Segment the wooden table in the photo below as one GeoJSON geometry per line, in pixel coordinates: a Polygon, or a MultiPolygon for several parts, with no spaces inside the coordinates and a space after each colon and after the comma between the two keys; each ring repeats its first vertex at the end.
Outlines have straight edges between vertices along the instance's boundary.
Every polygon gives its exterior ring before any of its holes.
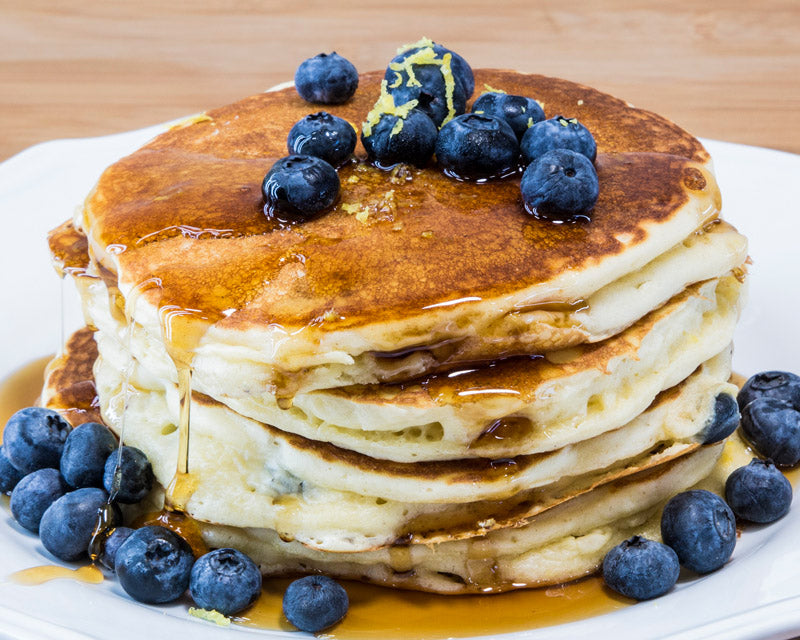
{"type": "Polygon", "coordinates": [[[362,70],[384,67],[399,45],[427,35],[461,53],[473,66],[514,68],[581,81],[667,116],[697,135],[800,152],[800,2],[789,0],[706,2],[675,0],[669,2],[516,0],[508,2],[440,1],[373,2],[363,7],[354,2],[172,1],[81,0],[73,4],[51,0],[0,0],[0,161],[30,145],[53,138],[93,136],[133,129],[217,106],[291,78],[300,61],[322,51],[337,50],[362,70]]]}

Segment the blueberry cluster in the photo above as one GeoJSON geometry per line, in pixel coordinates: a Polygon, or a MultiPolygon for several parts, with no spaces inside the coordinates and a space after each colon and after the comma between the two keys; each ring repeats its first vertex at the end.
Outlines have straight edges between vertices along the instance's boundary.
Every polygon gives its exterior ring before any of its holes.
{"type": "Polygon", "coordinates": [[[0,449],[0,490],[11,494],[10,505],[12,514],[19,525],[40,536],[43,546],[57,558],[68,562],[86,557],[100,509],[108,508],[114,523],[121,524],[122,516],[116,503],[133,503],[141,501],[153,487],[153,473],[149,462],[141,451],[133,447],[118,447],[115,437],[103,424],[85,423],[73,429],[57,412],[39,407],[29,407],[16,412],[6,424],[3,445],[0,449]],[[119,474],[114,473],[120,461],[119,474]]]}
{"type": "MultiPolygon", "coordinates": [[[[113,527],[98,550],[100,563],[117,574],[120,584],[131,597],[144,603],[164,603],[174,601],[188,590],[198,607],[217,611],[228,617],[252,605],[261,592],[261,574],[257,565],[246,555],[235,549],[216,549],[196,559],[185,539],[163,526],[146,526],[135,530],[123,525],[123,515],[117,503],[132,504],[142,501],[152,489],[154,478],[151,465],[144,453],[135,447],[118,446],[115,436],[101,423],[85,423],[73,429],[57,412],[39,407],[29,407],[16,412],[6,424],[0,449],[0,491],[11,494],[11,511],[18,524],[39,536],[44,547],[58,559],[73,562],[86,557],[97,524],[102,521],[113,527]]],[[[345,614],[349,603],[343,587],[328,578],[314,577],[294,582],[287,591],[284,606],[287,617],[301,630],[317,631],[337,623],[345,614]]]]}
{"type": "MultiPolygon", "coordinates": [[[[474,102],[471,113],[465,113],[467,102],[474,92],[475,82],[471,67],[459,54],[426,38],[401,48],[385,70],[380,96],[362,125],[361,140],[371,162],[384,169],[403,163],[424,167],[434,155],[445,174],[460,180],[483,181],[509,176],[526,167],[521,183],[521,194],[526,210],[535,217],[562,223],[588,217],[599,196],[599,181],[593,164],[597,148],[591,133],[574,118],[555,117],[547,120],[540,104],[532,97],[511,95],[495,90],[486,91],[474,102]]],[[[346,161],[355,148],[355,136],[348,123],[322,111],[308,116],[293,126],[288,143],[290,156],[277,161],[262,183],[266,215],[280,221],[307,220],[330,207],[338,195],[339,181],[332,168],[346,161]]],[[[334,104],[348,100],[357,85],[357,74],[352,64],[335,54],[321,54],[302,63],[294,75],[298,93],[309,102],[334,104]]]]}
{"type": "Polygon", "coordinates": [[[602,569],[605,583],[615,591],[638,600],[650,599],[667,593],[676,583],[680,565],[699,574],[712,572],[723,566],[732,555],[736,541],[736,520],[764,524],[776,521],[789,511],[792,498],[792,486],[770,457],[779,457],[779,466],[794,466],[800,461],[800,377],[786,372],[771,371],[757,374],[749,379],[736,398],[723,393],[716,397],[714,415],[699,436],[703,444],[721,441],[733,432],[741,419],[742,430],[765,460],[754,458],[749,464],[734,471],[726,481],[724,499],[706,490],[691,490],[676,495],[664,507],[661,520],[661,543],[636,536],[613,548],[605,557],[602,569]]]}

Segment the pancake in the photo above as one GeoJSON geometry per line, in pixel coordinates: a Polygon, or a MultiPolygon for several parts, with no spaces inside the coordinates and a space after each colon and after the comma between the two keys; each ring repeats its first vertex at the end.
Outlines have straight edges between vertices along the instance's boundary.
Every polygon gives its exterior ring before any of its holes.
{"type": "MultiPolygon", "coordinates": [[[[270,165],[285,152],[285,135],[292,124],[313,109],[290,89],[257,95],[206,114],[164,134],[106,170],[76,221],[85,234],[97,272],[113,280],[127,301],[128,314],[155,340],[168,335],[166,349],[180,360],[191,354],[196,375],[233,380],[243,371],[284,399],[304,390],[408,378],[462,362],[546,351],[607,338],[638,318],[617,316],[593,326],[552,310],[579,310],[592,295],[673,249],[717,217],[721,201],[707,154],[697,140],[668,121],[587,87],[540,76],[487,70],[477,72],[477,82],[541,99],[548,112],[579,116],[597,138],[601,194],[590,223],[557,225],[527,216],[519,201],[518,178],[483,184],[456,182],[434,168],[385,173],[359,160],[340,168],[341,196],[333,210],[312,221],[283,228],[263,215],[259,184],[270,165]]],[[[672,276],[669,269],[657,272],[651,297],[639,296],[641,315],[667,300],[688,283],[713,276],[701,267],[698,273],[672,276]]],[[[363,74],[355,98],[329,112],[359,123],[379,93],[379,73],[363,74]]]]}
{"type": "MultiPolygon", "coordinates": [[[[215,403],[196,397],[193,408],[191,463],[197,486],[186,510],[198,520],[240,527],[273,529],[285,540],[295,539],[311,548],[340,552],[363,551],[393,545],[400,539],[424,545],[471,538],[497,529],[525,527],[531,519],[600,488],[658,468],[697,451],[696,437],[713,415],[713,395],[709,403],[704,378],[713,377],[720,386],[729,375],[729,353],[725,351],[679,387],[667,393],[620,433],[587,442],[564,455],[560,465],[550,457],[505,461],[502,467],[493,466],[443,465],[419,463],[390,467],[319,444],[240,417],[215,403]],[[558,472],[573,459],[584,465],[565,474],[558,472]],[[437,488],[451,491],[439,496],[440,502],[430,502],[437,488]],[[592,474],[591,458],[600,456],[593,466],[604,467],[592,474]],[[414,483],[414,475],[430,489],[424,490],[414,483]],[[453,493],[460,484],[468,490],[453,493]]],[[[154,466],[157,480],[164,486],[170,481],[177,452],[177,435],[171,421],[177,417],[166,405],[165,394],[137,389],[133,375],[128,400],[126,442],[145,451],[154,466]]],[[[53,386],[63,381],[70,351],[50,368],[43,397],[53,399],[49,407],[63,410],[53,386]]],[[[106,377],[117,372],[98,363],[93,368],[102,407],[104,398],[120,397],[119,391],[108,393],[106,377]]],[[[103,412],[110,427],[119,429],[119,413],[103,405],[103,412]]],[[[83,367],[84,377],[94,377],[83,367]]]]}
{"type": "MultiPolygon", "coordinates": [[[[72,337],[65,354],[50,366],[42,396],[47,406],[68,411],[78,384],[108,426],[148,455],[165,502],[195,520],[211,546],[235,546],[258,560],[265,575],[315,572],[443,593],[486,592],[561,582],[595,571],[607,549],[638,532],[655,538],[659,509],[674,494],[701,482],[717,490],[730,461],[741,458],[740,442],[703,444],[720,396],[736,394],[730,378],[731,342],[744,291],[747,241],[719,218],[720,197],[708,155],[696,139],[664,119],[584,86],[540,76],[484,69],[476,74],[480,83],[541,100],[548,113],[579,117],[596,136],[600,196],[589,220],[561,225],[529,216],[519,200],[519,175],[485,184],[452,180],[435,167],[380,169],[367,163],[362,149],[338,171],[343,189],[332,210],[304,223],[281,222],[264,213],[259,183],[284,150],[289,127],[312,110],[291,88],[260,94],[182,122],[106,170],[74,219],[50,233],[50,250],[59,271],[75,278],[89,328],[72,337]]],[[[379,92],[380,74],[363,74],[354,99],[328,110],[354,123],[362,122],[379,92]]]]}
{"type": "MultiPolygon", "coordinates": [[[[331,576],[365,581],[387,586],[449,594],[502,592],[512,589],[538,587],[559,584],[591,574],[598,570],[606,553],[614,546],[636,534],[660,541],[660,516],[663,505],[671,496],[698,485],[719,493],[724,485],[724,479],[735,467],[722,466],[719,470],[714,468],[722,445],[706,448],[645,473],[613,483],[536,516],[523,528],[498,530],[480,537],[429,545],[419,544],[400,546],[360,553],[328,553],[312,549],[297,542],[285,542],[272,530],[235,528],[201,523],[204,538],[213,547],[232,546],[242,550],[256,560],[265,576],[279,576],[321,572],[331,576]]],[[[739,466],[749,461],[742,441],[727,442],[724,459],[736,459],[739,466]]]]}
{"type": "MultiPolygon", "coordinates": [[[[533,358],[518,358],[400,384],[346,387],[299,394],[290,410],[280,409],[273,396],[249,385],[234,396],[206,386],[204,378],[196,377],[193,388],[243,415],[316,441],[323,441],[376,458],[404,462],[490,457],[500,458],[551,451],[616,428],[633,419],[651,403],[658,393],[688,377],[700,364],[724,350],[731,341],[740,309],[742,285],[733,275],[693,285],[613,339],[533,358]]],[[[131,357],[141,364],[136,373],[136,384],[141,388],[168,392],[170,407],[177,408],[177,390],[155,342],[151,349],[134,334],[128,349],[126,326],[111,316],[102,284],[97,283],[98,303],[91,305],[93,321],[101,329],[96,336],[106,365],[121,373],[131,357]]]]}
{"type": "MultiPolygon", "coordinates": [[[[513,331],[514,341],[521,335],[536,335],[575,331],[577,326],[590,327],[596,336],[617,333],[694,282],[720,276],[740,266],[746,258],[746,241],[728,224],[720,222],[705,232],[693,235],[643,268],[605,287],[589,298],[582,307],[563,310],[537,310],[513,314],[505,320],[517,324],[513,331]]],[[[500,326],[485,328],[480,337],[442,343],[432,349],[402,350],[391,355],[366,354],[359,357],[361,372],[371,380],[417,377],[426,370],[439,367],[448,358],[460,360],[482,340],[490,340],[496,347],[506,342],[500,326]]],[[[216,397],[226,396],[254,402],[268,402],[272,387],[269,383],[257,388],[252,381],[264,379],[264,367],[259,363],[239,358],[227,362],[222,359],[222,353],[212,353],[210,348],[201,351],[193,362],[195,385],[216,397]],[[251,398],[255,388],[262,390],[261,397],[251,398]]],[[[124,335],[120,328],[128,324],[122,297],[116,299],[116,282],[109,282],[106,289],[98,282],[79,276],[87,319],[108,334],[114,331],[114,319],[117,334],[124,335]]],[[[134,321],[131,342],[135,357],[147,359],[152,370],[162,377],[177,380],[175,365],[160,333],[153,334],[134,321]]],[[[325,387],[327,375],[336,375],[336,386],[343,381],[346,367],[327,365],[307,373],[307,385],[325,387]]],[[[68,226],[60,229],[50,237],[53,244],[67,242],[77,233],[68,226]]],[[[73,274],[85,274],[88,263],[81,269],[74,265],[66,268],[73,274]]],[[[85,239],[78,235],[73,241],[85,247],[85,239]]],[[[76,261],[80,251],[61,259],[76,261]]],[[[89,262],[83,248],[84,261],[89,262]]]]}

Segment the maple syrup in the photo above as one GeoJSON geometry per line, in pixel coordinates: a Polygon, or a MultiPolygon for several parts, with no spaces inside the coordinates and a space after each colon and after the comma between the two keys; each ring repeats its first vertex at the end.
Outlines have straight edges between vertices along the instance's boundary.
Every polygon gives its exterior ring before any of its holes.
{"type": "Polygon", "coordinates": [[[182,538],[189,544],[196,559],[210,550],[203,539],[198,523],[190,515],[173,510],[165,509],[157,512],[148,513],[136,519],[132,524],[132,528],[154,525],[169,529],[182,538]]]}
{"type": "MultiPolygon", "coordinates": [[[[53,356],[47,356],[35,360],[23,366],[0,381],[0,425],[4,426],[10,417],[19,409],[30,406],[36,403],[42,388],[45,367],[53,356]]],[[[0,443],[2,440],[2,434],[0,429],[0,443]]]]}
{"type": "MultiPolygon", "coordinates": [[[[383,640],[388,637],[405,637],[427,640],[501,634],[562,624],[615,611],[633,602],[612,592],[604,586],[601,578],[594,576],[564,585],[508,592],[503,594],[446,596],[421,592],[405,591],[347,581],[340,581],[347,591],[351,608],[341,623],[323,633],[325,638],[355,640],[383,640]]],[[[290,579],[267,579],[264,583],[261,597],[251,608],[232,618],[234,623],[250,627],[277,630],[294,629],[282,615],[282,597],[290,579]]]]}
{"type": "Polygon", "coordinates": [[[100,584],[104,579],[102,571],[93,564],[74,569],[53,565],[46,565],[33,567],[15,572],[9,578],[12,582],[27,586],[34,586],[58,579],[68,579],[91,584],[100,584]]]}

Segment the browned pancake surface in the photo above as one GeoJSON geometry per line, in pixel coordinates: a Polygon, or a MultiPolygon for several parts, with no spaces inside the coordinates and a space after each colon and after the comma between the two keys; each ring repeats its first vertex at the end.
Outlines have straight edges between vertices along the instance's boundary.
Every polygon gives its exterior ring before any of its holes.
{"type": "MultiPolygon", "coordinates": [[[[264,216],[260,184],[271,165],[286,153],[286,136],[294,122],[323,107],[303,102],[293,89],[257,95],[208,113],[209,119],[169,131],[107,170],[88,202],[88,223],[94,243],[117,254],[124,281],[136,283],[157,275],[162,288],[146,293],[158,304],[198,310],[206,317],[232,329],[274,323],[290,327],[325,320],[325,329],[338,329],[418,314],[431,305],[463,297],[492,298],[546,281],[568,269],[581,270],[647,239],[653,225],[668,220],[693,195],[708,203],[710,211],[719,205],[716,186],[707,182],[694,163],[704,164],[709,158],[698,141],[667,120],[587,87],[552,78],[504,71],[478,70],[476,82],[542,100],[548,117],[559,114],[581,118],[597,139],[600,198],[589,223],[558,225],[534,219],[522,209],[518,177],[484,184],[460,182],[444,176],[435,166],[400,176],[358,162],[339,169],[342,191],[334,209],[312,221],[281,229],[264,216]],[[354,212],[366,208],[366,220],[359,221],[354,212]]],[[[346,105],[323,108],[359,126],[379,94],[380,72],[363,74],[357,94],[346,105]]]]}

